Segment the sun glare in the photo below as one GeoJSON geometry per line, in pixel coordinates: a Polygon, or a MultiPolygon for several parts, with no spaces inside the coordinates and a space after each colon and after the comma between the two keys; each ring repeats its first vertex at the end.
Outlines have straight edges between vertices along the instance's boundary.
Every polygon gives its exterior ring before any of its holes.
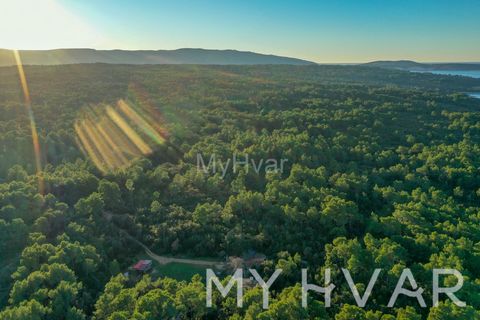
{"type": "Polygon", "coordinates": [[[103,45],[105,41],[101,35],[84,21],[61,5],[58,1],[52,0],[2,0],[0,6],[0,48],[17,49],[44,49],[78,47],[98,47],[103,45]]]}
{"type": "MultiPolygon", "coordinates": [[[[163,123],[163,117],[147,103],[141,100],[137,103],[120,99],[115,106],[106,105],[106,106],[99,105],[84,109],[83,113],[74,126],[77,136],[77,142],[86,156],[90,158],[97,168],[104,172],[111,170],[124,168],[131,164],[135,159],[152,154],[157,147],[165,143],[168,132],[159,124],[163,123]]],[[[133,88],[131,94],[136,94],[133,88]]]]}

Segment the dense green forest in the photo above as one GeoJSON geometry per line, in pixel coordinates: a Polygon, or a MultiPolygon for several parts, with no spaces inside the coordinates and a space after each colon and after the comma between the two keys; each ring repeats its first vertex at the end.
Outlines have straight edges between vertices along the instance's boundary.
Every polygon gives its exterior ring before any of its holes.
{"type": "Polygon", "coordinates": [[[25,66],[25,70],[40,144],[42,171],[36,172],[31,126],[16,66],[0,69],[0,320],[87,319],[106,320],[189,319],[315,319],[357,320],[426,319],[480,319],[480,100],[468,97],[464,92],[480,91],[480,79],[431,75],[358,66],[138,66],[93,64],[56,66],[25,66]],[[155,109],[166,140],[146,156],[114,170],[100,170],[82,149],[74,125],[85,111],[116,104],[120,99],[155,109]],[[262,310],[262,290],[257,286],[245,291],[243,308],[237,308],[234,297],[214,296],[214,307],[206,308],[205,273],[183,280],[152,274],[132,282],[123,275],[143,251],[141,243],[161,255],[219,260],[253,251],[267,256],[257,269],[267,279],[277,267],[284,272],[273,285],[269,310],[262,310]],[[289,159],[282,171],[229,170],[225,174],[200,171],[197,165],[197,154],[225,161],[235,154],[257,159],[289,159]],[[439,307],[432,307],[432,268],[455,268],[463,274],[466,283],[456,295],[469,305],[460,309],[443,295],[439,307]],[[322,295],[310,294],[309,309],[301,308],[300,269],[309,268],[309,282],[323,284],[323,270],[331,267],[334,288],[331,308],[325,308],[322,295]],[[409,267],[424,292],[428,307],[420,308],[415,299],[401,298],[394,309],[386,306],[402,269],[409,267]],[[363,293],[375,267],[384,269],[365,308],[358,308],[340,270],[347,267],[363,293]]]}

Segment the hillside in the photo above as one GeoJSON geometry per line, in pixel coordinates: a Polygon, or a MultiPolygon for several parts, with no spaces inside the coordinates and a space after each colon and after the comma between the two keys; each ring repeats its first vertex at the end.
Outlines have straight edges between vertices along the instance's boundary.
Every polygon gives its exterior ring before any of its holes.
{"type": "MultiPolygon", "coordinates": [[[[21,50],[20,53],[24,65],[58,65],[67,64],[90,63],[129,64],[194,64],[217,65],[244,65],[273,64],[308,65],[314,63],[304,60],[293,58],[262,54],[251,52],[231,50],[218,50],[194,49],[184,48],[186,49],[168,50],[140,50],[136,51],[120,50],[71,49],[39,50],[21,50]]],[[[15,65],[15,61],[11,50],[0,49],[0,66],[8,66],[15,65]]]]}

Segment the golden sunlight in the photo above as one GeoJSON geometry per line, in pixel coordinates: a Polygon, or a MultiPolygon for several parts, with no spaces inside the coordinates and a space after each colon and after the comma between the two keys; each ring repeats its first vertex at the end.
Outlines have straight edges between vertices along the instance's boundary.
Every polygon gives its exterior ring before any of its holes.
{"type": "Polygon", "coordinates": [[[126,167],[139,157],[151,154],[157,146],[165,143],[167,134],[166,130],[159,125],[164,121],[158,112],[152,112],[147,103],[135,103],[120,99],[115,106],[96,106],[85,108],[82,115],[76,122],[74,126],[77,136],[77,143],[85,155],[90,158],[97,168],[103,172],[126,167]]]}
{"type": "Polygon", "coordinates": [[[40,145],[34,116],[31,105],[30,93],[28,87],[28,85],[23,67],[22,61],[20,55],[16,49],[13,52],[17,67],[20,81],[24,97],[24,102],[25,106],[30,122],[30,127],[32,136],[32,140],[34,151],[35,159],[35,163],[38,181],[38,190],[40,194],[44,194],[44,185],[43,178],[41,174],[42,169],[40,145]]]}
{"type": "Polygon", "coordinates": [[[77,16],[67,10],[55,0],[6,0],[1,2],[0,9],[0,48],[17,49],[44,49],[78,47],[97,47],[105,44],[105,39],[95,30],[84,21],[77,16]]]}

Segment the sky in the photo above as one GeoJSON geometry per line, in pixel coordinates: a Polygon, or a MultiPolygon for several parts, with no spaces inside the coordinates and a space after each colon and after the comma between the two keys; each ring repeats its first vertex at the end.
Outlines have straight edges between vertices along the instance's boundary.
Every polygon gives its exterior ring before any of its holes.
{"type": "Polygon", "coordinates": [[[423,62],[480,62],[480,1],[476,0],[310,0],[283,1],[259,0],[170,0],[0,0],[0,48],[21,49],[87,48],[104,49],[152,50],[186,48],[233,49],[301,58],[321,63],[351,63],[378,60],[396,60],[405,59],[423,62]]]}

